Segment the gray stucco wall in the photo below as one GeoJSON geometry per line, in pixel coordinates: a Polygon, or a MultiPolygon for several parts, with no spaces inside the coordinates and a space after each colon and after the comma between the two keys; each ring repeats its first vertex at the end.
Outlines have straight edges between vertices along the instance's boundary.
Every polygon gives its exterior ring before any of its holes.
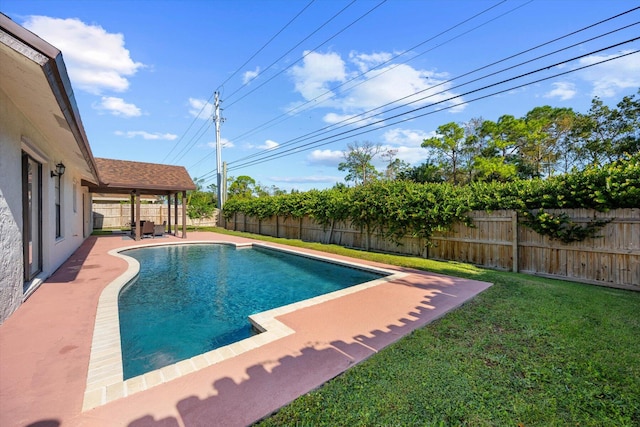
{"type": "Polygon", "coordinates": [[[2,126],[0,126],[0,324],[18,308],[22,301],[23,268],[22,245],[22,210],[21,167],[21,151],[20,128],[24,121],[23,117],[19,116],[15,108],[4,92],[0,91],[0,117],[2,117],[2,126]]]}

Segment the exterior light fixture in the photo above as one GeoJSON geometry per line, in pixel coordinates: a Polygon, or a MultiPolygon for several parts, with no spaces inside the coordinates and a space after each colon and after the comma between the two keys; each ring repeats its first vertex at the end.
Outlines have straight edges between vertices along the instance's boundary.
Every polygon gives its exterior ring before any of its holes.
{"type": "Polygon", "coordinates": [[[56,166],[56,167],[55,171],[51,171],[51,177],[58,176],[62,176],[64,173],[66,168],[64,164],[62,163],[58,163],[56,166]]]}

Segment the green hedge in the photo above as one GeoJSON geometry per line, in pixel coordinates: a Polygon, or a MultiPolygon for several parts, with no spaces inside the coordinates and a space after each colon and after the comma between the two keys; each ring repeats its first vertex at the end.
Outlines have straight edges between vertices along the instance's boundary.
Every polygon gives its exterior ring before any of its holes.
{"type": "Polygon", "coordinates": [[[228,220],[237,212],[262,219],[277,216],[300,218],[307,215],[325,226],[335,221],[346,221],[371,232],[378,232],[395,241],[408,236],[429,239],[435,231],[448,230],[457,220],[469,224],[468,212],[474,210],[497,210],[510,209],[517,210],[534,230],[568,242],[582,239],[594,234],[605,222],[594,221],[586,226],[575,225],[566,215],[549,215],[544,209],[563,209],[588,208],[604,211],[620,208],[634,208],[640,206],[640,156],[636,155],[630,159],[598,168],[592,167],[579,172],[545,179],[524,180],[505,183],[476,183],[466,186],[429,183],[425,184],[406,181],[379,181],[352,188],[338,188],[253,199],[232,198],[225,204],[224,215],[228,220]]]}

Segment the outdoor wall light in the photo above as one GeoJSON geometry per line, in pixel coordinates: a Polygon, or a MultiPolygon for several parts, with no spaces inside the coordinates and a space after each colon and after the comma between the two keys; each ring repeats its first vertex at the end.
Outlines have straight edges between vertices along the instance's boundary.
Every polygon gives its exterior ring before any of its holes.
{"type": "Polygon", "coordinates": [[[56,169],[54,173],[54,171],[51,171],[51,177],[58,176],[62,176],[64,173],[66,168],[64,164],[63,163],[59,163],[56,165],[56,169]]]}

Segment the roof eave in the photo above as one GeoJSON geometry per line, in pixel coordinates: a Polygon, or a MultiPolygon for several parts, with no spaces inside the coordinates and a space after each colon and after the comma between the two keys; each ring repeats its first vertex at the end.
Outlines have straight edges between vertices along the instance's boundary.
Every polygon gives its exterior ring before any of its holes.
{"type": "Polygon", "coordinates": [[[44,74],[48,82],[67,123],[96,183],[100,181],[98,171],[80,116],[66,68],[61,51],[36,35],[12,21],[8,16],[0,13],[0,27],[11,36],[48,58],[41,66],[44,74]]]}

